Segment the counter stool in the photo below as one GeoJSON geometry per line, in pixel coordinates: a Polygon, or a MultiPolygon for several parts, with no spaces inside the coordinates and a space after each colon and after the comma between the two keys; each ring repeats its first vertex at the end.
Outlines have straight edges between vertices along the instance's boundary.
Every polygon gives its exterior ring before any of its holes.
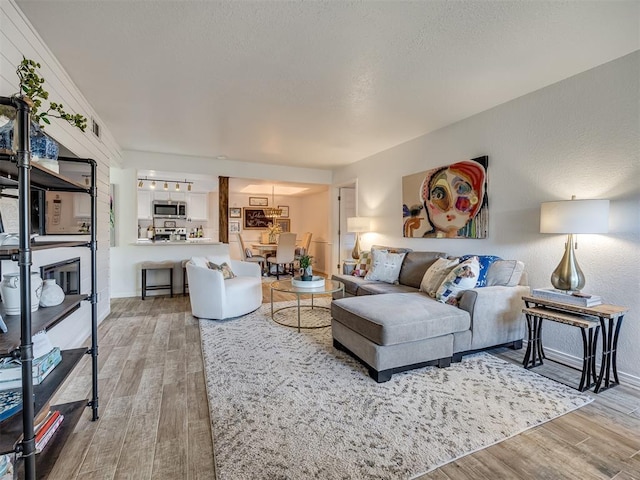
{"type": "Polygon", "coordinates": [[[186,290],[188,286],[188,279],[186,269],[186,265],[190,260],[191,259],[187,259],[182,261],[181,266],[182,264],[183,280],[183,287],[182,292],[183,296],[186,296],[186,290]]]}
{"type": "Polygon", "coordinates": [[[141,263],[142,277],[142,300],[144,300],[148,290],[152,290],[169,289],[171,299],[173,296],[173,276],[174,262],[170,261],[156,262],[148,261],[141,263]],[[169,270],[170,277],[169,284],[147,285],[147,270],[169,270]]]}

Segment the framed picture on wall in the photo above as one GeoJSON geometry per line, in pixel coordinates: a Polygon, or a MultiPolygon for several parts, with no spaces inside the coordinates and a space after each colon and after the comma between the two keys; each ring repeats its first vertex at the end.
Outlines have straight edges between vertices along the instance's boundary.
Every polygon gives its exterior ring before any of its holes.
{"type": "Polygon", "coordinates": [[[282,218],[278,218],[277,220],[276,218],[276,222],[280,227],[282,231],[283,232],[290,232],[290,219],[282,218]]]}
{"type": "Polygon", "coordinates": [[[230,207],[229,210],[229,217],[232,218],[241,218],[242,216],[242,211],[240,207],[230,207]]]}
{"type": "Polygon", "coordinates": [[[268,198],[266,197],[249,197],[249,205],[252,206],[261,206],[263,207],[268,206],[268,198]]]}
{"type": "Polygon", "coordinates": [[[244,219],[243,228],[247,230],[254,229],[266,229],[271,220],[265,214],[263,208],[256,208],[244,207],[244,219]]]}
{"type": "Polygon", "coordinates": [[[240,221],[229,221],[229,233],[240,233],[240,221]]]}
{"type": "Polygon", "coordinates": [[[278,208],[282,210],[281,211],[280,217],[287,218],[289,217],[289,206],[282,205],[278,205],[278,208]]]}

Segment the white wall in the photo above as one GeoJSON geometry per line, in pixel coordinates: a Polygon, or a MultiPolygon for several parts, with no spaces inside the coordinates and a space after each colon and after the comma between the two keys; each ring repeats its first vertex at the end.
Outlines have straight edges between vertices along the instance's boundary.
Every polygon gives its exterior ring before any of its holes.
{"type": "MultiPolygon", "coordinates": [[[[25,17],[12,0],[0,2],[0,95],[9,96],[17,92],[17,78],[14,71],[24,56],[42,64],[40,71],[46,82],[45,86],[52,100],[63,104],[70,110],[96,120],[102,127],[102,136],[100,140],[90,132],[83,133],[66,122],[54,120],[45,128],[48,134],[76,155],[83,158],[93,158],[97,163],[98,212],[97,225],[98,256],[97,260],[98,276],[97,292],[98,298],[98,316],[101,321],[110,311],[109,298],[109,165],[120,163],[120,152],[107,127],[101,120],[25,17]]],[[[52,329],[50,336],[55,345],[65,348],[81,346],[90,332],[90,306],[85,302],[80,311],[76,312],[52,329]]],[[[38,251],[34,253],[34,265],[48,264],[69,257],[81,256],[82,270],[82,293],[90,293],[89,260],[88,250],[79,248],[38,251]]],[[[11,262],[3,262],[3,271],[17,270],[17,266],[11,262]]]]}
{"type": "MultiPolygon", "coordinates": [[[[293,182],[324,184],[331,185],[332,173],[328,170],[288,167],[208,158],[146,152],[123,151],[122,167],[112,167],[111,180],[117,186],[116,219],[118,227],[117,232],[116,246],[111,249],[112,292],[114,297],[129,297],[139,295],[139,287],[137,263],[150,258],[143,258],[152,247],[130,247],[137,239],[137,216],[136,212],[137,198],[137,171],[153,169],[165,172],[180,171],[181,175],[192,173],[243,178],[249,178],[293,182]]],[[[209,226],[213,232],[217,232],[217,201],[210,199],[210,217],[209,226]]],[[[231,197],[230,206],[248,206],[248,201],[231,197]]],[[[276,204],[287,205],[291,197],[276,196],[276,204]]],[[[230,247],[232,257],[239,258],[239,251],[233,243],[230,247]]],[[[297,218],[292,220],[292,229],[298,233],[297,218]]],[[[294,215],[298,216],[296,204],[292,203],[294,215]]],[[[185,258],[190,257],[187,252],[185,258]]]]}
{"type": "MultiPolygon", "coordinates": [[[[334,172],[334,184],[358,178],[358,215],[374,217],[374,234],[365,234],[362,241],[368,245],[376,243],[410,247],[416,250],[440,250],[455,254],[474,253],[521,259],[527,266],[531,287],[549,287],[551,273],[561,258],[565,236],[539,234],[539,208],[542,201],[569,199],[573,193],[579,198],[607,198],[611,200],[610,233],[606,235],[584,235],[580,237],[577,257],[587,279],[585,291],[602,295],[607,302],[630,307],[620,333],[618,361],[623,381],[640,382],[640,274],[638,270],[640,263],[640,118],[639,105],[640,53],[635,53],[527,95],[427,135],[422,136],[334,172]],[[489,238],[484,240],[412,239],[402,237],[401,196],[401,176],[480,155],[489,155],[489,238]]],[[[574,328],[547,322],[544,328],[545,351],[578,359],[582,354],[580,332],[574,328]]]]}

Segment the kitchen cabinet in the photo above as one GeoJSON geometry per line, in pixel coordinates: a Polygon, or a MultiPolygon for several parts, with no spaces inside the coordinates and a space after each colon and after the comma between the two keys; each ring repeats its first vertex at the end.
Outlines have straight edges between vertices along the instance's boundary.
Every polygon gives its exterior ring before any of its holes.
{"type": "Polygon", "coordinates": [[[73,193],[73,210],[75,218],[89,218],[91,215],[91,198],[83,193],[73,193]]]}
{"type": "Polygon", "coordinates": [[[152,207],[151,209],[152,201],[152,193],[148,191],[142,191],[138,190],[138,204],[137,208],[138,212],[138,219],[152,220],[152,207]]]}
{"type": "Polygon", "coordinates": [[[182,192],[162,191],[154,191],[153,194],[153,199],[163,201],[186,201],[186,194],[182,192]]]}
{"type": "Polygon", "coordinates": [[[208,220],[208,193],[190,193],[187,197],[187,214],[189,218],[193,221],[204,221],[208,220]]]}

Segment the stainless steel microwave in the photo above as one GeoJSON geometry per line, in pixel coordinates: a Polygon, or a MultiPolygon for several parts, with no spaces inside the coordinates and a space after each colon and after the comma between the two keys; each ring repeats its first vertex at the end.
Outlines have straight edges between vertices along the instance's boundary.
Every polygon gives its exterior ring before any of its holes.
{"type": "Polygon", "coordinates": [[[153,201],[153,216],[156,218],[170,218],[187,219],[187,207],[186,202],[174,201],[176,202],[168,201],[153,201]]]}

